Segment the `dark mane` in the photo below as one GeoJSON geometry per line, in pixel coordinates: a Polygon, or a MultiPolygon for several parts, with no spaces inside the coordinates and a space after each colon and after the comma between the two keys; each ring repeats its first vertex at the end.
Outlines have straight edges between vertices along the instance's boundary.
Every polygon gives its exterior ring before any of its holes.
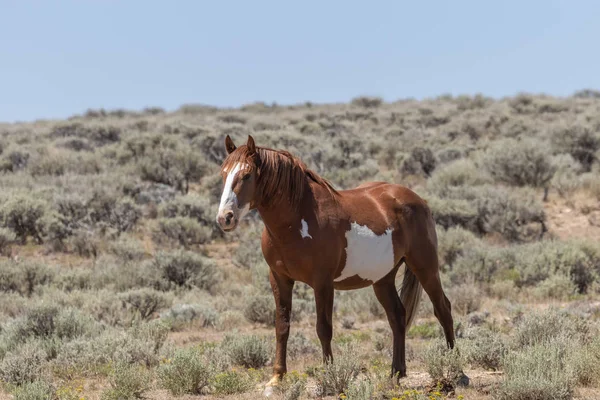
{"type": "Polygon", "coordinates": [[[260,147],[256,147],[256,154],[249,154],[246,145],[242,145],[227,157],[222,164],[221,171],[231,170],[238,163],[246,163],[251,170],[258,167],[258,175],[257,188],[262,194],[262,206],[269,206],[277,200],[286,199],[294,209],[298,207],[306,191],[310,189],[309,180],[327,189],[334,198],[338,193],[329,182],[310,169],[298,158],[286,151],[260,147]]]}

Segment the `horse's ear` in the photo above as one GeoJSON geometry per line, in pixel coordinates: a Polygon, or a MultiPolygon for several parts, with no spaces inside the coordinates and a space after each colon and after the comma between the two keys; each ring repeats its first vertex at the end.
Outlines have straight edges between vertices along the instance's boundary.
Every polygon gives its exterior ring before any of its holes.
{"type": "Polygon", "coordinates": [[[233,141],[228,134],[225,139],[225,146],[228,153],[229,154],[230,154],[237,149],[233,141]]]}
{"type": "Polygon", "coordinates": [[[253,137],[249,135],[248,137],[247,146],[249,153],[249,154],[253,154],[256,152],[256,148],[255,143],[253,137]]]}

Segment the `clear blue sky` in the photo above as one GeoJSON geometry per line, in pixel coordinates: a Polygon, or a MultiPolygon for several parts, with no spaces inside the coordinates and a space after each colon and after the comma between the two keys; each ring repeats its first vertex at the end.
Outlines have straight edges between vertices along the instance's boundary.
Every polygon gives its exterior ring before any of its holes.
{"type": "Polygon", "coordinates": [[[458,1],[256,1],[45,0],[0,0],[0,121],[31,120],[41,118],[62,118],[96,107],[138,109],[148,106],[160,106],[172,110],[187,102],[233,107],[256,101],[289,103],[347,101],[360,94],[381,96],[387,100],[430,97],[446,93],[455,95],[480,93],[497,97],[523,92],[569,95],[580,88],[600,88],[600,1],[458,1]]]}

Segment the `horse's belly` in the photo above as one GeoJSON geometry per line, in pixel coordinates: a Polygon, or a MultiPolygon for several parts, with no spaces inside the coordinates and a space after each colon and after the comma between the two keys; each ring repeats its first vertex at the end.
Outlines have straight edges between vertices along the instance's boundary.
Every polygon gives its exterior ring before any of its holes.
{"type": "Polygon", "coordinates": [[[378,236],[366,226],[362,226],[356,223],[352,223],[350,230],[346,232],[347,245],[346,250],[346,262],[340,276],[334,279],[334,282],[341,282],[351,277],[357,276],[365,280],[376,282],[388,274],[395,266],[394,248],[392,238],[392,230],[388,229],[384,234],[378,236]]]}

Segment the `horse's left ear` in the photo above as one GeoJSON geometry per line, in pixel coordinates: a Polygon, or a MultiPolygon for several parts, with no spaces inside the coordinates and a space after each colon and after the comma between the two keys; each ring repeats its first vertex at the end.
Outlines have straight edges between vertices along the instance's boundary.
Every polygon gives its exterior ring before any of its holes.
{"type": "Polygon", "coordinates": [[[255,143],[253,137],[249,135],[248,137],[247,146],[249,154],[253,154],[256,152],[256,148],[255,143]]]}
{"type": "Polygon", "coordinates": [[[237,149],[233,141],[228,134],[225,139],[225,146],[228,153],[229,154],[230,154],[237,149]]]}

